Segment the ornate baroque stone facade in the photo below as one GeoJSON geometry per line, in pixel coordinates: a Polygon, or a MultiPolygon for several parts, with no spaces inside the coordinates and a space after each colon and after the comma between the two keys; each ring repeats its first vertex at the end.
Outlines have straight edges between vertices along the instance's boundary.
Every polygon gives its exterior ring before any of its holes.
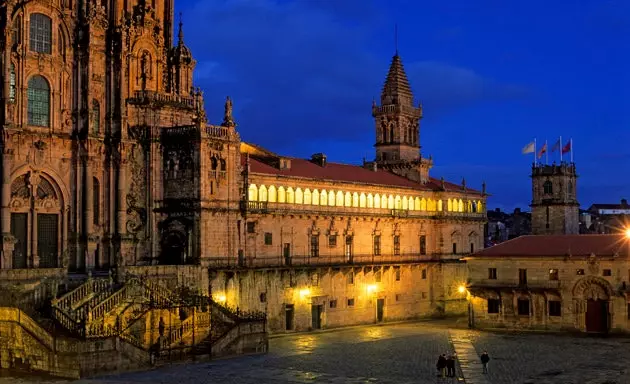
{"type": "Polygon", "coordinates": [[[420,156],[421,106],[413,105],[413,95],[398,54],[393,59],[379,104],[371,107],[376,123],[376,160],[357,166],[328,163],[323,153],[306,160],[280,156],[240,140],[232,112],[232,101],[227,97],[222,124],[207,125],[202,92],[192,86],[195,62],[184,41],[181,23],[175,40],[173,1],[7,0],[0,8],[0,73],[3,85],[0,111],[2,159],[1,229],[3,237],[0,267],[6,276],[21,277],[19,270],[48,269],[53,273],[110,270],[119,281],[125,272],[162,278],[159,265],[195,265],[209,275],[205,287],[202,278],[187,284],[225,304],[243,310],[266,310],[271,331],[305,329],[463,312],[465,301],[458,289],[466,280],[466,268],[459,258],[482,247],[486,202],[485,186],[479,191],[429,176],[433,158],[420,156]]]}

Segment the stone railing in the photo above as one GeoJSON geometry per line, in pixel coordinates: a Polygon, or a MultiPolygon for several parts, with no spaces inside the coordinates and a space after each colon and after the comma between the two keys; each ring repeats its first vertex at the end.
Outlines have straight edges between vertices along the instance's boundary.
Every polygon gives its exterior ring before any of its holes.
{"type": "Polygon", "coordinates": [[[260,201],[241,200],[240,205],[240,209],[249,213],[258,214],[276,213],[280,214],[303,213],[330,215],[376,216],[385,217],[391,217],[415,219],[433,219],[437,218],[446,220],[451,219],[478,221],[488,220],[485,212],[466,212],[418,210],[415,209],[391,208],[357,207],[303,204],[260,201]]]}
{"type": "Polygon", "coordinates": [[[211,137],[218,138],[230,139],[232,129],[227,127],[219,126],[209,125],[205,127],[205,134],[211,137]]]}
{"type": "MultiPolygon", "coordinates": [[[[203,262],[207,262],[209,266],[217,268],[222,267],[238,267],[245,268],[268,267],[309,266],[361,265],[419,263],[439,261],[443,256],[436,254],[424,254],[404,252],[398,255],[388,254],[379,255],[365,254],[356,254],[348,256],[342,254],[313,256],[303,255],[293,255],[288,257],[282,256],[270,256],[244,257],[239,261],[231,260],[227,258],[205,258],[203,262]]],[[[278,254],[282,253],[278,250],[278,254]]]]}
{"type": "Polygon", "coordinates": [[[83,284],[62,296],[56,300],[55,305],[65,310],[74,310],[89,297],[96,293],[108,290],[110,289],[112,283],[110,279],[90,279],[83,284]]]}
{"type": "Polygon", "coordinates": [[[133,96],[127,99],[127,103],[138,105],[148,104],[165,105],[179,107],[194,108],[195,104],[195,101],[193,97],[188,97],[146,90],[134,91],[133,96]]]}
{"type": "Polygon", "coordinates": [[[125,284],[121,289],[108,296],[107,298],[89,310],[87,320],[91,321],[99,319],[116,307],[119,304],[128,298],[128,294],[129,286],[125,284]]]}
{"type": "Polygon", "coordinates": [[[67,330],[73,334],[81,337],[85,336],[85,330],[84,323],[80,322],[60,308],[56,306],[52,306],[52,315],[55,320],[67,330]]]}
{"type": "Polygon", "coordinates": [[[28,315],[19,309],[7,307],[2,307],[0,310],[0,322],[13,322],[18,324],[44,345],[47,349],[54,350],[55,346],[54,338],[28,315]]]}

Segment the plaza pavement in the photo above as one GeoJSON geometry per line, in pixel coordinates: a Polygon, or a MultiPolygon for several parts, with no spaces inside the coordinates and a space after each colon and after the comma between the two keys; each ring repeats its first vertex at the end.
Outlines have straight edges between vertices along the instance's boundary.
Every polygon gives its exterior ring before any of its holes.
{"type": "MultiPolygon", "coordinates": [[[[108,376],[80,382],[88,384],[167,383],[183,384],[216,382],[221,383],[263,384],[270,383],[404,383],[529,384],[630,384],[629,361],[630,355],[630,338],[599,338],[563,335],[503,333],[482,332],[451,328],[441,323],[406,323],[392,325],[358,327],[349,329],[278,337],[270,339],[270,353],[263,355],[193,364],[172,365],[149,371],[108,376]],[[437,379],[435,365],[437,356],[455,350],[459,356],[458,379],[437,379]],[[491,356],[488,375],[482,375],[478,355],[484,348],[491,356]]],[[[23,384],[35,382],[24,378],[0,377],[0,384],[23,384]]]]}

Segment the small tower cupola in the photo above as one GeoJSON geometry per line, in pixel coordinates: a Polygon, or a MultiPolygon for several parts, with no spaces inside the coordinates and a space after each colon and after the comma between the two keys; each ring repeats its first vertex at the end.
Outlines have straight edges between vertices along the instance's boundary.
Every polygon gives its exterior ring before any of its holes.
{"type": "Polygon", "coordinates": [[[193,80],[192,76],[196,63],[192,56],[191,50],[186,46],[184,42],[183,24],[180,13],[179,31],[178,34],[178,43],[172,50],[169,58],[171,75],[171,90],[172,92],[180,95],[187,96],[191,94],[191,90],[193,86],[193,80]]]}

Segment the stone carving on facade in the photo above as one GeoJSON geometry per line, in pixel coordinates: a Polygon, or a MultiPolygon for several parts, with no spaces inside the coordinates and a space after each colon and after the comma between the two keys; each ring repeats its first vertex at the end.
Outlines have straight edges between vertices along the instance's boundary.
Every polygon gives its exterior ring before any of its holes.
{"type": "Polygon", "coordinates": [[[599,270],[599,261],[595,255],[591,254],[588,258],[588,261],[587,259],[589,273],[594,274],[598,274],[599,270]]]}
{"type": "Polygon", "coordinates": [[[233,106],[231,98],[228,96],[226,97],[225,106],[224,119],[222,125],[226,127],[235,127],[236,125],[233,118],[233,106]]]}
{"type": "Polygon", "coordinates": [[[613,296],[614,292],[610,284],[605,280],[599,277],[593,276],[589,276],[578,281],[573,288],[573,294],[574,298],[585,300],[606,300],[613,296]]]}

